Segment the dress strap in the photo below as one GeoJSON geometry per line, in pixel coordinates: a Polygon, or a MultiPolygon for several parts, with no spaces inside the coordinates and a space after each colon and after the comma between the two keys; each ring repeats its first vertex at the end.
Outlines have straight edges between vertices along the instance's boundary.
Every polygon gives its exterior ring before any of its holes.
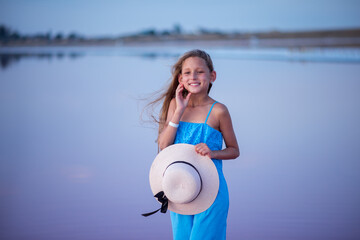
{"type": "Polygon", "coordinates": [[[212,110],[214,106],[217,102],[216,100],[212,105],[210,109],[206,118],[205,123],[207,123],[208,117],[209,117],[212,110]]]}

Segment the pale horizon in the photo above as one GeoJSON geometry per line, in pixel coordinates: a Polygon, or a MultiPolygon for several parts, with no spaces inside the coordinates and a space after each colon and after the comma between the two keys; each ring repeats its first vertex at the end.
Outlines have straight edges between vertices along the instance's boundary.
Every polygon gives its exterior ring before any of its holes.
{"type": "Polygon", "coordinates": [[[116,36],[136,33],[153,28],[158,31],[171,30],[175,24],[179,24],[184,32],[194,32],[201,28],[212,30],[218,30],[226,32],[241,31],[297,31],[360,28],[360,17],[358,13],[360,6],[360,1],[348,0],[343,1],[337,0],[331,1],[319,0],[314,2],[309,0],[294,2],[278,0],[272,1],[258,0],[246,3],[229,0],[220,2],[212,1],[195,1],[169,2],[162,0],[151,2],[141,0],[135,1],[116,1],[112,0],[100,1],[91,0],[59,1],[32,0],[28,1],[22,0],[0,0],[0,23],[15,31],[25,34],[31,34],[51,32],[52,34],[61,33],[77,33],[87,36],[116,36]]]}

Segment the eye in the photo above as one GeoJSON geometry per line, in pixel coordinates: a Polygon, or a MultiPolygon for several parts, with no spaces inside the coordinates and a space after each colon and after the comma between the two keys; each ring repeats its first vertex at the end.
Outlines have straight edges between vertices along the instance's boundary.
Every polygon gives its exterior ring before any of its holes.
{"type": "Polygon", "coordinates": [[[190,74],[191,73],[187,71],[183,73],[185,74],[186,75],[190,74]]]}

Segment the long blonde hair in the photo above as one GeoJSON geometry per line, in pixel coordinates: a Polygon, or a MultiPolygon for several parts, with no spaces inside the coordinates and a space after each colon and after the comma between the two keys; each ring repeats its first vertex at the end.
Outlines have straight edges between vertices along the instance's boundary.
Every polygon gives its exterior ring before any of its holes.
{"type": "MultiPolygon", "coordinates": [[[[183,64],[185,60],[191,57],[198,57],[204,59],[205,62],[210,72],[214,71],[213,63],[209,54],[202,50],[196,49],[187,52],[180,57],[177,62],[173,65],[171,73],[172,73],[172,79],[168,87],[160,94],[161,95],[146,106],[152,106],[163,100],[163,102],[158,118],[154,117],[154,115],[150,116],[159,124],[159,134],[164,127],[166,120],[169,108],[170,103],[173,98],[175,98],[175,93],[178,86],[179,85],[178,78],[181,73],[183,64]]],[[[208,93],[209,93],[212,86],[211,82],[209,86],[208,93]]]]}

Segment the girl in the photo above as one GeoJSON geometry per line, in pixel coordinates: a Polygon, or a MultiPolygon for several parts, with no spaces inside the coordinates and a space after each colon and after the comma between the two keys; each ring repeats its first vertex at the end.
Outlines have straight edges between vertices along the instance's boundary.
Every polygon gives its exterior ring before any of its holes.
{"type": "Polygon", "coordinates": [[[228,212],[229,202],[227,185],[222,170],[222,160],[229,159],[236,159],[239,155],[239,149],[234,132],[230,115],[225,105],[215,101],[208,94],[216,78],[216,73],[214,70],[212,61],[210,57],[206,52],[199,50],[194,50],[186,53],[177,61],[172,70],[172,81],[169,87],[163,96],[156,101],[164,99],[163,105],[160,114],[158,144],[161,150],[172,144],[181,143],[186,143],[195,145],[195,149],[198,154],[210,156],[218,171],[220,183],[218,194],[215,201],[210,208],[200,214],[192,215],[183,215],[172,212],[170,213],[174,239],[178,240],[189,239],[226,239],[226,221],[228,212]],[[222,149],[223,139],[226,147],[222,149]]]}

